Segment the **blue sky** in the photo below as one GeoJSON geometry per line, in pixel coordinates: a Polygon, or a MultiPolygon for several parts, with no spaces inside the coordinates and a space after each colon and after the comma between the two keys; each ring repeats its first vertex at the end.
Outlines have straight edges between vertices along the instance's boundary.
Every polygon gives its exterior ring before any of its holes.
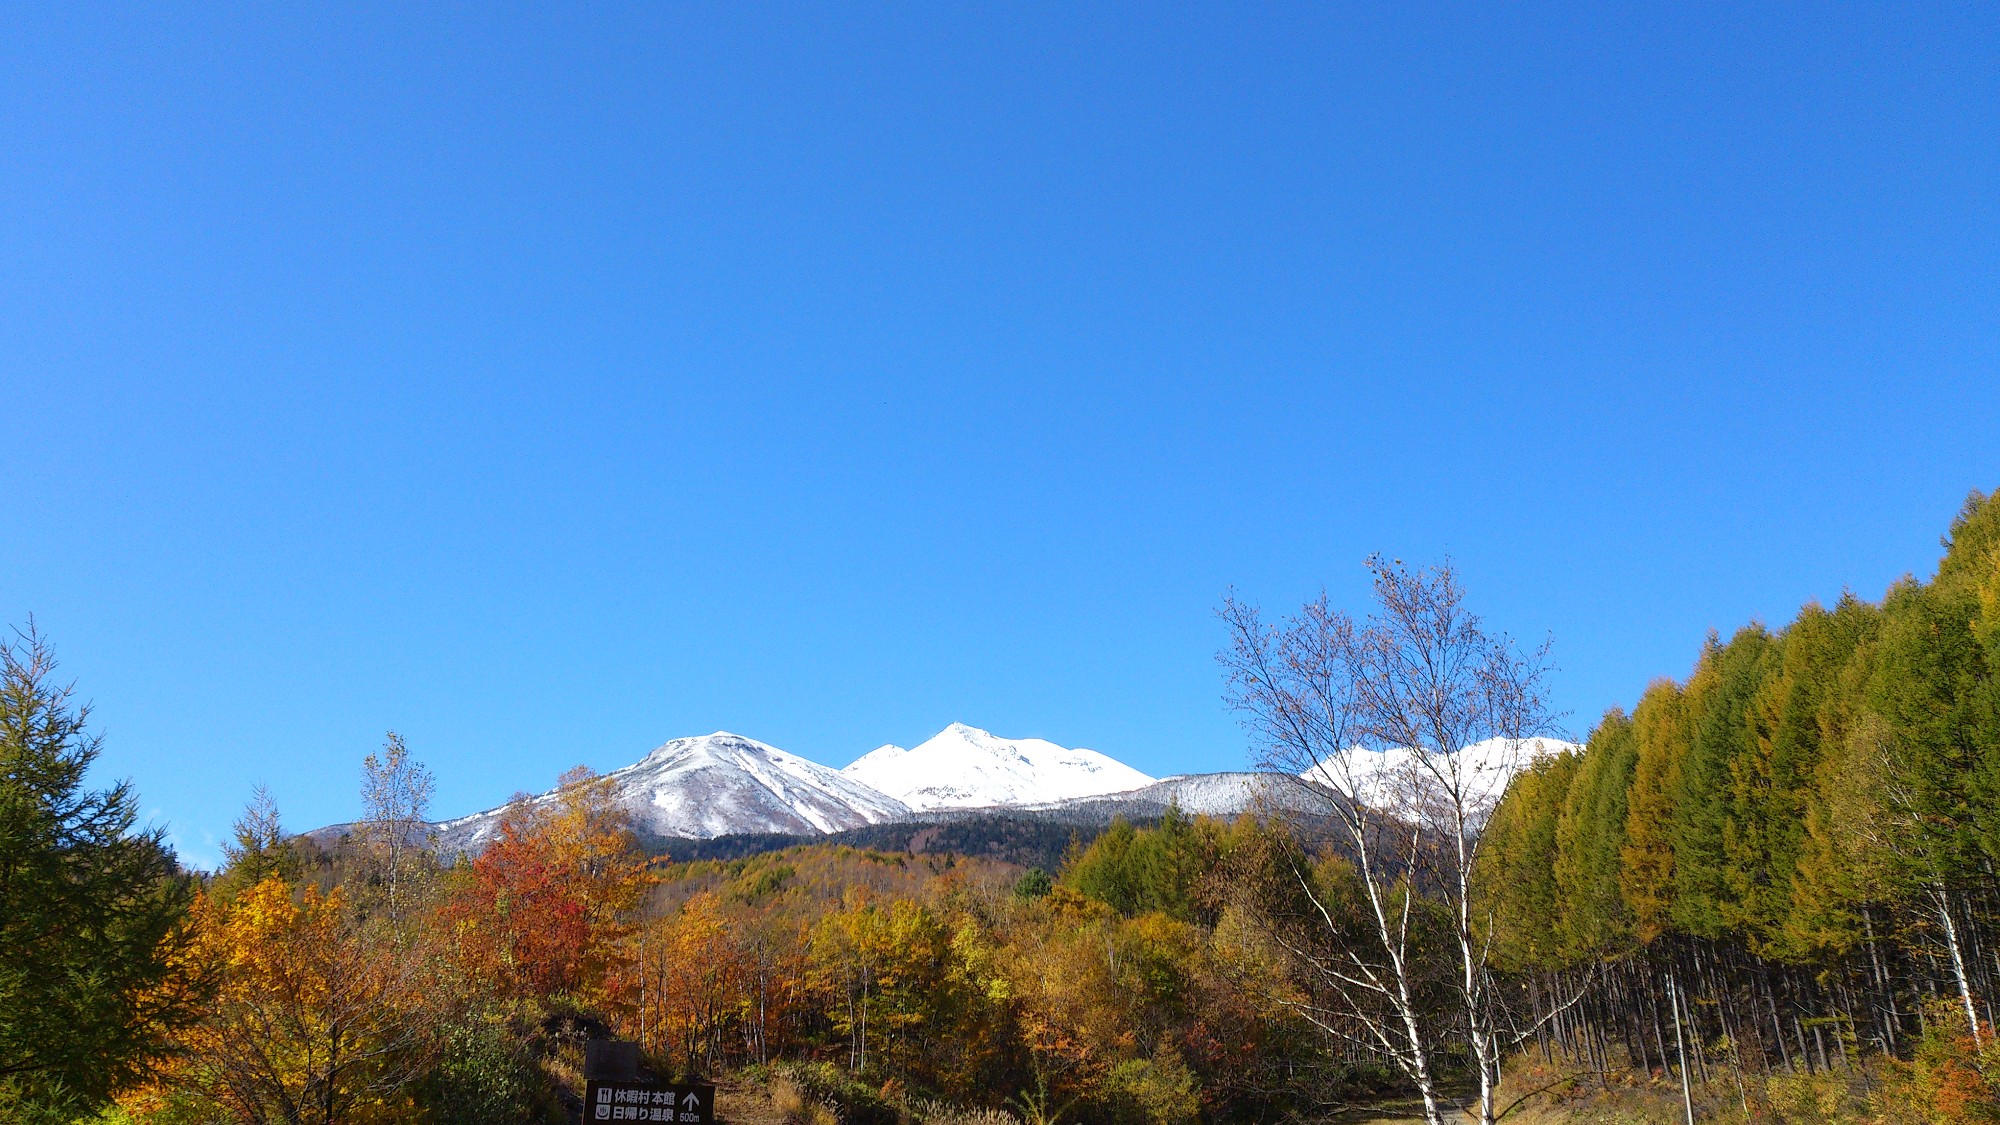
{"type": "Polygon", "coordinates": [[[0,42],[0,451],[0,621],[39,620],[107,735],[100,777],[129,777],[190,858],[205,863],[256,781],[268,781],[294,828],[353,816],[360,760],[393,727],[437,773],[439,814],[490,806],[579,762],[612,769],[669,737],[729,728],[837,766],[887,740],[910,745],[953,720],[1105,750],[1154,774],[1241,766],[1246,743],[1219,701],[1214,609],[1225,587],[1280,608],[1318,590],[1358,607],[1368,552],[1457,561],[1487,618],[1523,637],[1552,636],[1572,727],[1690,664],[1704,633],[1927,570],[1965,492],[2000,484],[2000,13],[1990,7],[844,6],[15,7],[0,42]]]}

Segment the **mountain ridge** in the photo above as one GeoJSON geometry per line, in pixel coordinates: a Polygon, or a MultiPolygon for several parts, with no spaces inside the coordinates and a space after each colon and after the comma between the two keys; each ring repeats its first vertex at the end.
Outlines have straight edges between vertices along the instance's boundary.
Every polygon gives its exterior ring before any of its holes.
{"type": "MultiPolygon", "coordinates": [[[[881,825],[950,823],[968,815],[997,814],[1081,824],[1155,818],[1171,807],[1196,815],[1232,816],[1261,807],[1294,806],[1303,796],[1271,782],[1282,775],[1252,771],[1187,774],[1155,779],[1101,752],[1035,739],[1006,739],[956,721],[915,748],[881,746],[839,770],[748,737],[725,731],[668,740],[634,763],[602,775],[612,785],[612,799],[641,837],[660,842],[752,838],[830,838],[881,825]]],[[[496,835],[511,803],[431,824],[437,847],[448,852],[478,852],[496,835]]],[[[1540,754],[1574,745],[1550,739],[1519,756],[1482,745],[1465,750],[1474,769],[1496,797],[1514,770],[1540,754]]],[[[1388,752],[1357,763],[1362,800],[1369,800],[1405,764],[1388,752]]],[[[306,834],[322,841],[347,834],[351,825],[331,825],[306,834]]],[[[526,799],[532,804],[552,802],[558,794],[553,790],[526,799]]]]}
{"type": "MultiPolygon", "coordinates": [[[[908,816],[911,810],[896,799],[844,776],[841,772],[744,736],[721,730],[708,735],[669,740],[633,764],[603,775],[613,785],[613,803],[629,815],[636,831],[655,837],[705,838],[742,833],[825,834],[908,816]]],[[[494,835],[511,803],[435,824],[440,846],[452,850],[477,850],[494,835]]],[[[554,800],[555,790],[529,799],[536,804],[554,800]]]]}

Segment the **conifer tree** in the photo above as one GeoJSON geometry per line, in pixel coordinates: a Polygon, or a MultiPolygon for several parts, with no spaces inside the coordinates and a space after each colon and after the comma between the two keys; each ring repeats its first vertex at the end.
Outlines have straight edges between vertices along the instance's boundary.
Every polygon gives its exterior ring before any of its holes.
{"type": "Polygon", "coordinates": [[[1492,957],[1502,968],[1554,968],[1563,962],[1560,919],[1568,912],[1556,878],[1559,821],[1581,760],[1568,752],[1536,761],[1514,779],[1488,823],[1481,858],[1483,892],[1494,934],[1492,957]]]}
{"type": "Polygon", "coordinates": [[[1730,883],[1729,856],[1732,840],[1743,833],[1747,818],[1734,806],[1733,768],[1753,755],[1754,742],[1748,712],[1772,641],[1761,625],[1742,628],[1725,646],[1711,638],[1687,689],[1689,747],[1674,796],[1671,822],[1676,864],[1672,916],[1679,930],[1712,940],[1723,935],[1741,916],[1740,904],[1730,883]]]}
{"type": "Polygon", "coordinates": [[[298,864],[285,840],[279,811],[267,787],[260,783],[253,791],[252,799],[232,826],[232,838],[222,846],[225,864],[210,890],[217,898],[226,901],[245,890],[273,877],[289,880],[296,877],[298,864]]]}
{"type": "Polygon", "coordinates": [[[1607,956],[1625,947],[1631,939],[1631,915],[1620,892],[1619,880],[1626,837],[1629,791],[1638,761],[1638,744],[1633,722],[1619,708],[1610,709],[1591,733],[1561,811],[1557,829],[1554,871],[1558,893],[1564,907],[1561,917],[1561,939],[1571,957],[1607,956]]]}
{"type": "Polygon", "coordinates": [[[1732,796],[1726,842],[1733,922],[1741,928],[1754,951],[1782,956],[1789,949],[1787,923],[1791,913],[1794,883],[1806,840],[1806,802],[1821,754],[1822,713],[1838,676],[1873,621],[1872,610],[1848,594],[1831,613],[1816,604],[1808,604],[1775,642],[1761,669],[1762,681],[1749,705],[1749,739],[1731,768],[1732,796]]]}
{"type": "Polygon", "coordinates": [[[1629,796],[1619,885],[1641,942],[1651,942],[1669,927],[1677,860],[1670,817],[1688,748],[1685,696],[1680,687],[1668,679],[1656,680],[1642,696],[1634,712],[1633,725],[1636,756],[1633,781],[1629,796]]]}
{"type": "Polygon", "coordinates": [[[126,782],[99,791],[85,788],[85,774],[100,752],[101,739],[88,730],[89,707],[74,703],[71,687],[55,682],[53,653],[31,625],[16,644],[0,645],[0,1120],[67,1122],[92,1112],[117,1090],[143,1077],[166,1049],[168,1034],[192,1017],[197,989],[175,971],[188,937],[184,923],[195,888],[180,872],[158,829],[136,830],[136,798],[126,782]]]}

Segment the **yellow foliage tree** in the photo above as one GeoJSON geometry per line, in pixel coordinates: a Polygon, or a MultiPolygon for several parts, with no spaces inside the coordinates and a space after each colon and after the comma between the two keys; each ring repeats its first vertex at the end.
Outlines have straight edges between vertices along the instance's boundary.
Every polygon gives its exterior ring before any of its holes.
{"type": "Polygon", "coordinates": [[[417,973],[422,961],[377,950],[348,914],[338,889],[323,895],[310,886],[297,894],[282,879],[270,878],[244,891],[226,909],[204,898],[198,907],[199,953],[216,973],[220,984],[210,1017],[185,1035],[176,1099],[186,1107],[200,1106],[199,1118],[255,1125],[369,1125],[410,1120],[414,1112],[406,1086],[429,1061],[430,1044],[417,973]]]}

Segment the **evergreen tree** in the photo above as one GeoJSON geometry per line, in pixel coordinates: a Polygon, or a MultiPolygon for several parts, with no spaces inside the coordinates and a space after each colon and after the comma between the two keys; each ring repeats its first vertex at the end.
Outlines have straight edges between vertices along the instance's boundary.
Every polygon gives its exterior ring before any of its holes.
{"type": "Polygon", "coordinates": [[[1771,637],[1759,624],[1739,630],[1726,646],[1711,637],[1686,692],[1689,722],[1687,754],[1673,802],[1671,829],[1675,851],[1675,877],[1672,916],[1679,930],[1705,938],[1719,938],[1741,918],[1741,907],[1730,878],[1730,853],[1742,836],[1750,818],[1736,806],[1733,779],[1735,765],[1754,756],[1754,734],[1750,726],[1749,707],[1772,649],[1771,637]]]}
{"type": "Polygon", "coordinates": [[[1579,756],[1567,753],[1538,760],[1515,778],[1487,824],[1481,859],[1483,894],[1495,932],[1492,953],[1497,964],[1508,969],[1555,967],[1562,963],[1561,920],[1568,911],[1556,878],[1558,823],[1579,766],[1579,756]]]}
{"type": "Polygon", "coordinates": [[[1777,641],[1762,668],[1763,680],[1749,706],[1750,740],[1731,764],[1732,795],[1726,841],[1732,922],[1743,930],[1753,950],[1783,955],[1789,948],[1787,937],[1796,875],[1806,842],[1806,802],[1821,754],[1822,713],[1840,672],[1873,625],[1873,610],[1848,594],[1831,613],[1816,604],[1808,604],[1777,641]]]}
{"type": "Polygon", "coordinates": [[[1854,642],[1837,667],[1826,669],[1826,682],[1814,716],[1818,747],[1810,776],[1801,778],[1799,852],[1792,869],[1790,899],[1781,951],[1794,958],[1848,950],[1864,939],[1867,930],[1864,867],[1876,859],[1862,855],[1855,826],[1858,816],[1857,803],[1872,799],[1865,779],[1870,773],[1855,758],[1861,747],[1860,726],[1874,722],[1862,706],[1862,686],[1873,663],[1881,617],[1878,607],[1844,597],[1834,617],[1849,620],[1854,642]]]}
{"type": "Polygon", "coordinates": [[[1965,695],[1960,719],[1966,737],[1970,771],[1965,780],[1974,832],[1990,861],[2000,861],[2000,493],[1985,495],[1974,491],[1950,529],[1935,586],[1950,597],[1960,611],[1972,614],[1969,627],[1972,643],[1962,653],[1966,666],[1956,685],[1965,695]]]}
{"type": "Polygon", "coordinates": [[[72,688],[54,682],[55,660],[31,625],[18,644],[0,645],[0,1119],[22,1122],[74,1120],[105,1104],[114,1091],[143,1077],[166,1049],[167,1035],[194,1015],[195,989],[176,969],[189,936],[185,923],[195,887],[178,869],[158,830],[135,831],[136,798],[126,782],[101,791],[85,789],[85,773],[100,751],[100,738],[88,732],[89,707],[72,703],[72,688]]]}
{"type": "Polygon", "coordinates": [[[1085,895],[1100,900],[1129,916],[1158,910],[1183,921],[1214,921],[1199,882],[1215,866],[1222,844],[1220,826],[1209,820],[1192,818],[1175,806],[1170,806],[1156,826],[1138,830],[1121,818],[1067,866],[1063,882],[1085,895]]]}

